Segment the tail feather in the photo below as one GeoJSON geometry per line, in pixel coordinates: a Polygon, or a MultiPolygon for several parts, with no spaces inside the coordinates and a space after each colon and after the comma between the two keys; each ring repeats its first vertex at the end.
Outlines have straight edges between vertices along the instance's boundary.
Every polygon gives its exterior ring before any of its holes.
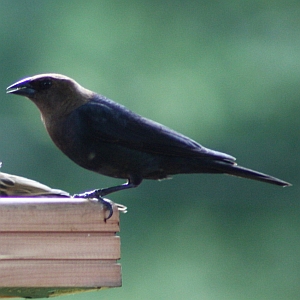
{"type": "Polygon", "coordinates": [[[249,169],[239,166],[236,164],[231,164],[227,162],[217,161],[216,160],[213,169],[214,169],[218,172],[245,178],[256,180],[273,184],[281,186],[291,186],[291,184],[282,180],[266,174],[249,169]]]}

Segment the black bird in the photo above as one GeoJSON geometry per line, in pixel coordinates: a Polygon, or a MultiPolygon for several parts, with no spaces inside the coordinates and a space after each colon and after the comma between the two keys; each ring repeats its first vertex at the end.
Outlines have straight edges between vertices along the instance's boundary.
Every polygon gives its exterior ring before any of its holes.
{"type": "Polygon", "coordinates": [[[265,182],[281,186],[289,186],[289,183],[271,176],[239,166],[235,162],[235,158],[227,154],[205,148],[191,139],[164,126],[134,113],[123,106],[103,96],[84,88],[71,78],[57,74],[41,74],[18,81],[7,88],[7,93],[25,96],[32,100],[40,110],[42,120],[51,138],[58,148],[73,161],[82,167],[100,174],[117,178],[128,179],[125,184],[77,195],[87,197],[101,197],[116,191],[136,187],[145,179],[152,179],[156,180],[166,178],[172,175],[184,173],[223,173],[265,182]]]}

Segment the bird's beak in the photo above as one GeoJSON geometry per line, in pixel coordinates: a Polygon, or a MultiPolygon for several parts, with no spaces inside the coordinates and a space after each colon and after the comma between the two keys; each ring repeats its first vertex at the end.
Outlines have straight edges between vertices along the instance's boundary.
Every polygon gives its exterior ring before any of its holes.
{"type": "Polygon", "coordinates": [[[36,91],[35,90],[31,84],[31,82],[30,78],[26,78],[11,85],[6,89],[7,93],[12,94],[14,94],[28,97],[33,96],[36,91]]]}

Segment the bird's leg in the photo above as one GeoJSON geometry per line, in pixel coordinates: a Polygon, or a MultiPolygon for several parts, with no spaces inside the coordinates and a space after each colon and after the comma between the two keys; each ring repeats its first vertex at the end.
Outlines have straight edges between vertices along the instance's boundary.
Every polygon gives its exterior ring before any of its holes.
{"type": "Polygon", "coordinates": [[[115,192],[131,188],[135,188],[136,187],[142,182],[142,178],[130,178],[127,183],[117,186],[110,187],[108,188],[98,189],[79,194],[74,194],[73,197],[76,198],[95,198],[105,206],[109,211],[109,215],[106,219],[106,220],[110,218],[112,216],[113,210],[110,200],[102,198],[102,197],[115,192]]]}
{"type": "Polygon", "coordinates": [[[129,179],[127,183],[120,185],[107,188],[99,189],[94,190],[79,194],[74,194],[73,197],[78,198],[97,198],[105,196],[112,193],[126,189],[133,188],[137,187],[141,182],[143,180],[139,179],[137,180],[129,179]]]}

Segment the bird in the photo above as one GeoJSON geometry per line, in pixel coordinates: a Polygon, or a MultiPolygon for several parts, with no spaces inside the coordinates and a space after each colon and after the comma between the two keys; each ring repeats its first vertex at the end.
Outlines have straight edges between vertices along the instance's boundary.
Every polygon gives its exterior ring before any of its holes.
{"type": "MultiPolygon", "coordinates": [[[[71,197],[69,193],[58,189],[53,189],[49,187],[34,180],[19,176],[0,172],[0,198],[3,197],[25,196],[30,197],[71,197]]],[[[2,164],[0,161],[0,168],[2,164]]]]}
{"type": "MultiPolygon", "coordinates": [[[[72,198],[71,194],[65,191],[57,189],[53,189],[39,182],[20,176],[10,174],[6,173],[0,172],[0,198],[9,197],[26,197],[53,198],[51,197],[60,198],[72,198]]],[[[127,207],[121,204],[117,203],[113,203],[108,199],[104,199],[104,203],[105,207],[109,210],[109,214],[105,219],[109,219],[113,213],[113,204],[117,206],[118,211],[123,213],[127,213],[127,207]]],[[[0,162],[0,169],[3,163],[0,162]]]]}
{"type": "Polygon", "coordinates": [[[115,192],[139,186],[144,179],[159,180],[179,174],[210,173],[215,174],[227,174],[260,181],[280,186],[288,186],[292,184],[275,177],[237,165],[236,160],[233,156],[217,151],[206,148],[190,138],[154,121],[141,116],[128,109],[124,106],[102,95],[86,89],[74,80],[61,74],[49,73],[25,78],[7,87],[7,93],[28,97],[37,106],[41,114],[41,118],[48,133],[55,144],[64,154],[81,167],[103,175],[126,180],[124,184],[90,191],[80,194],[75,194],[74,197],[94,197],[99,198],[115,192]]]}

